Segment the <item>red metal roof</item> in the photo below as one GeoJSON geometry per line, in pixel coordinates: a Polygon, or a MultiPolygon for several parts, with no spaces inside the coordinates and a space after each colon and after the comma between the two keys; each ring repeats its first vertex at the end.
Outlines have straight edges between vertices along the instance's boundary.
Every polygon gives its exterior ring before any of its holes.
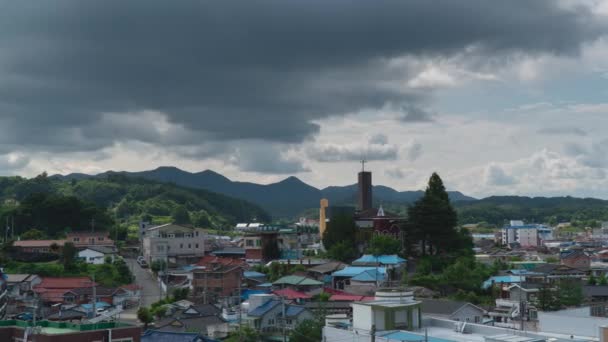
{"type": "Polygon", "coordinates": [[[214,264],[218,264],[222,266],[227,267],[245,266],[247,265],[244,261],[232,258],[214,256],[212,255],[207,255],[202,257],[197,264],[199,266],[210,267],[214,264]]]}
{"type": "Polygon", "coordinates": [[[63,246],[66,241],[67,240],[22,240],[18,241],[14,241],[13,246],[16,247],[23,247],[27,248],[38,247],[49,247],[54,244],[58,245],[59,246],[63,246]]]}
{"type": "Polygon", "coordinates": [[[98,284],[93,282],[90,278],[86,277],[64,277],[60,278],[52,277],[43,277],[41,283],[33,287],[35,292],[44,292],[50,290],[57,290],[61,289],[66,290],[70,290],[76,288],[91,287],[98,284]]]}
{"type": "Polygon", "coordinates": [[[305,293],[300,292],[289,288],[284,288],[286,289],[277,290],[273,292],[275,294],[279,296],[284,297],[288,299],[308,299],[312,298],[311,296],[305,293]]]}

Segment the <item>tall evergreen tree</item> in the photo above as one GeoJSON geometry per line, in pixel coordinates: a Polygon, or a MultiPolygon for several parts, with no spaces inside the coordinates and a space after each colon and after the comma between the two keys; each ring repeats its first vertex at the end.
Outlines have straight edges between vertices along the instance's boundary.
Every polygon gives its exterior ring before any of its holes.
{"type": "Polygon", "coordinates": [[[348,215],[337,215],[332,217],[322,238],[324,248],[327,250],[331,249],[333,246],[341,242],[345,242],[350,245],[355,246],[356,237],[358,230],[353,217],[348,215]]]}
{"type": "Polygon", "coordinates": [[[457,214],[450,202],[448,194],[439,175],[433,173],[429,180],[424,196],[408,209],[408,223],[405,228],[406,232],[405,236],[410,241],[406,241],[406,245],[412,243],[412,241],[420,241],[423,254],[429,253],[434,254],[441,252],[450,252],[462,248],[462,242],[454,243],[460,241],[458,233],[456,229],[457,221],[457,214]]]}

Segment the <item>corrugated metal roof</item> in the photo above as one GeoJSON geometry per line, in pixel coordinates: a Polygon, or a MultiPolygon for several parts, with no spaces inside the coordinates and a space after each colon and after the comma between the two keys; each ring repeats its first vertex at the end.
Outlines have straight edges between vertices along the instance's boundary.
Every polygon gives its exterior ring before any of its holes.
{"type": "Polygon", "coordinates": [[[378,263],[388,265],[394,265],[404,263],[407,261],[397,255],[382,255],[376,256],[367,254],[352,262],[353,265],[360,264],[367,264],[371,263],[374,264],[378,263]]]}
{"type": "Polygon", "coordinates": [[[382,267],[376,267],[354,266],[348,266],[343,269],[332,273],[332,276],[337,277],[353,277],[366,271],[370,270],[374,270],[378,269],[379,274],[386,274],[386,268],[382,267]]]}

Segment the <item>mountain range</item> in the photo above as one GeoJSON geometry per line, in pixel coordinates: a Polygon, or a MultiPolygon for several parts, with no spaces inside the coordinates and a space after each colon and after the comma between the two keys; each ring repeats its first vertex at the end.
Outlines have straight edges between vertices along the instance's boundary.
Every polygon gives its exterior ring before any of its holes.
{"type": "MultiPolygon", "coordinates": [[[[344,186],[331,186],[321,189],[312,186],[293,176],[276,183],[267,184],[233,181],[222,175],[210,170],[193,173],[174,167],[160,167],[156,169],[138,172],[110,171],[95,175],[76,173],[65,175],[56,175],[52,177],[64,179],[84,179],[94,177],[103,177],[113,174],[120,174],[129,177],[134,177],[163,182],[173,183],[179,186],[207,190],[237,198],[243,199],[258,205],[267,211],[275,218],[286,217],[293,217],[308,209],[318,207],[320,198],[327,198],[331,205],[341,205],[354,204],[356,200],[357,188],[356,184],[344,186]]],[[[424,191],[400,191],[381,185],[375,185],[372,190],[375,204],[386,202],[398,204],[406,204],[414,202],[423,195],[424,191]]],[[[476,199],[455,191],[449,191],[448,193],[452,201],[471,201],[476,199]]]]}

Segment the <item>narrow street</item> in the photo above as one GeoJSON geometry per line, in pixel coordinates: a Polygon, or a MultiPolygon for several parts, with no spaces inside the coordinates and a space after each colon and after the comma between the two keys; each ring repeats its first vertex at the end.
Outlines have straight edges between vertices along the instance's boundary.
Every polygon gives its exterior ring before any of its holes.
{"type": "MultiPolygon", "coordinates": [[[[149,307],[153,303],[159,300],[159,296],[160,290],[157,281],[151,273],[148,268],[141,268],[134,258],[124,258],[125,261],[133,274],[135,278],[135,283],[141,287],[141,298],[140,305],[149,307]]],[[[133,322],[137,321],[137,314],[138,306],[126,310],[120,314],[120,319],[133,322]]]]}

